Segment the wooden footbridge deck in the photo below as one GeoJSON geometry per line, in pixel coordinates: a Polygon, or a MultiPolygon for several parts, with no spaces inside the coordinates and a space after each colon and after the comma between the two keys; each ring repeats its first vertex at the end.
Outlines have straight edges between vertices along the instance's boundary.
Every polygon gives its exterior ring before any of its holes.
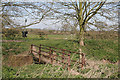
{"type": "Polygon", "coordinates": [[[85,63],[85,57],[84,53],[73,52],[68,50],[62,49],[60,49],[53,47],[42,45],[40,44],[39,46],[32,44],[31,47],[31,52],[35,58],[37,58],[39,61],[39,63],[43,62],[55,65],[63,66],[61,67],[66,68],[69,70],[70,70],[71,66],[76,63],[76,62],[77,61],[72,59],[72,54],[77,54],[77,59],[80,61],[78,62],[81,66],[82,69],[85,63]]]}

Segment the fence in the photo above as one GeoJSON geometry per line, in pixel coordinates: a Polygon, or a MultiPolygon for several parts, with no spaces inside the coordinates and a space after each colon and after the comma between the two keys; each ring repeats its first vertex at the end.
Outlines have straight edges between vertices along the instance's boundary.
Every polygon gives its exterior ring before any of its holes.
{"type": "Polygon", "coordinates": [[[50,63],[53,64],[53,61],[58,62],[60,64],[64,64],[62,65],[64,69],[66,65],[67,67],[67,69],[70,70],[70,68],[72,65],[71,64],[76,62],[76,60],[72,60],[72,55],[71,57],[72,53],[77,54],[77,58],[78,56],[77,60],[79,57],[79,64],[81,64],[81,67],[82,69],[85,63],[85,57],[84,53],[80,53],[67,50],[63,49],[60,49],[53,47],[42,45],[40,43],[40,46],[37,46],[33,44],[31,46],[31,53],[33,53],[34,52],[39,54],[39,64],[40,62],[41,59],[40,59],[42,55],[48,57],[49,57],[50,63]],[[38,48],[38,51],[33,50],[33,46],[38,48]],[[48,54],[49,55],[43,55],[42,52],[44,52],[48,54]]]}

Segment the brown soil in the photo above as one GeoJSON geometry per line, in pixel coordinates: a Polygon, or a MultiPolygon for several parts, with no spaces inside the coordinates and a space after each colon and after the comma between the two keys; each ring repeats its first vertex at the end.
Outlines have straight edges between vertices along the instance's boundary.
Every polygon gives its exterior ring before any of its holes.
{"type": "Polygon", "coordinates": [[[66,39],[64,38],[49,38],[52,39],[66,39]]]}
{"type": "Polygon", "coordinates": [[[34,63],[33,62],[33,57],[29,55],[12,55],[8,57],[8,62],[7,60],[8,66],[10,66],[17,67],[26,65],[34,63]]]}
{"type": "Polygon", "coordinates": [[[0,40],[0,42],[24,42],[21,40],[0,40]]]}

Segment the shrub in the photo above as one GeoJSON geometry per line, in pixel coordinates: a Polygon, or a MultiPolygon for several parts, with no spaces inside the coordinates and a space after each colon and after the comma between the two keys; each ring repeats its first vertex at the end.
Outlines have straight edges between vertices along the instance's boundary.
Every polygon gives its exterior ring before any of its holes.
{"type": "Polygon", "coordinates": [[[37,33],[42,41],[43,40],[46,38],[43,36],[47,36],[47,34],[43,32],[41,32],[41,31],[37,33]]]}
{"type": "Polygon", "coordinates": [[[2,46],[2,54],[4,55],[15,54],[19,54],[27,50],[28,48],[28,47],[24,45],[27,45],[21,42],[6,42],[8,43],[3,43],[2,46]]]}
{"type": "Polygon", "coordinates": [[[20,31],[20,30],[13,28],[4,28],[6,29],[2,29],[2,34],[3,38],[9,39],[13,39],[12,40],[20,37],[21,36],[20,31]]]}

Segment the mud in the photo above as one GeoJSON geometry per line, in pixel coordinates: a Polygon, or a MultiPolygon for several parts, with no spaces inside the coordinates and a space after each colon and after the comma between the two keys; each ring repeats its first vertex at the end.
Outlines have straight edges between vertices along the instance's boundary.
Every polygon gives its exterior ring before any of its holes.
{"type": "Polygon", "coordinates": [[[12,55],[8,57],[8,63],[7,61],[8,65],[9,66],[16,67],[20,67],[26,65],[32,64],[33,62],[33,57],[29,55],[12,55]]]}

